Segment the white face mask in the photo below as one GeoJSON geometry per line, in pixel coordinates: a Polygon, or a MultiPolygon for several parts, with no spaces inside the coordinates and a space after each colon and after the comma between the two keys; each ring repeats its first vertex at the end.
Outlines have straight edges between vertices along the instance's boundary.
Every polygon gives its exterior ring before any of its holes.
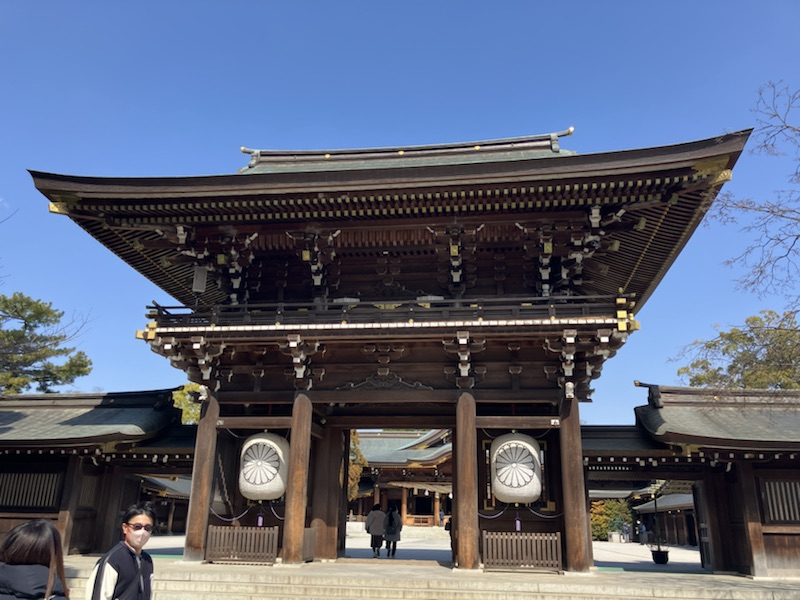
{"type": "Polygon", "coordinates": [[[127,538],[129,545],[137,549],[139,549],[143,547],[151,537],[151,533],[143,529],[136,531],[131,529],[128,533],[127,538]]]}

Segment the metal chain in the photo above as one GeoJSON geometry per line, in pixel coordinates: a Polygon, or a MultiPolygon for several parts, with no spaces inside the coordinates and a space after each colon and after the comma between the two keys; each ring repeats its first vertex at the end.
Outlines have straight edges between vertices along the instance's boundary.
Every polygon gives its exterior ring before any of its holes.
{"type": "Polygon", "coordinates": [[[223,500],[225,503],[230,513],[233,513],[233,506],[231,501],[229,492],[227,486],[224,469],[221,457],[221,453],[217,452],[217,461],[218,465],[219,473],[218,479],[221,480],[221,484],[223,496],[223,500]]]}

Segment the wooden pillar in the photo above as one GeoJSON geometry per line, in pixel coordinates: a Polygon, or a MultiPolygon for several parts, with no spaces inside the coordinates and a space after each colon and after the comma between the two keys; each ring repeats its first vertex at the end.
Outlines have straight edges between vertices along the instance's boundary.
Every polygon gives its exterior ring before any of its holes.
{"type": "Polygon", "coordinates": [[[169,501],[168,506],[168,512],[166,528],[166,533],[170,534],[173,533],[174,516],[176,507],[176,503],[174,499],[169,501]]]}
{"type": "Polygon", "coordinates": [[[748,547],[745,551],[750,563],[750,575],[754,577],[764,577],[768,575],[768,569],[763,530],[759,507],[757,484],[752,465],[749,461],[737,463],[738,486],[742,500],[745,537],[747,541],[748,547]]]}
{"type": "MultiPolygon", "coordinates": [[[[347,510],[349,499],[348,493],[351,437],[351,433],[349,429],[342,431],[342,443],[343,453],[341,466],[343,481],[340,492],[340,506],[346,508],[338,511],[337,520],[338,524],[337,541],[337,556],[339,551],[344,552],[346,547],[347,510]]],[[[363,499],[358,499],[359,514],[367,514],[362,512],[363,506],[363,499]]]]}
{"type": "Polygon", "coordinates": [[[404,487],[401,490],[401,499],[399,509],[400,511],[401,521],[404,525],[408,512],[407,508],[408,500],[408,489],[404,487]]]}
{"type": "Polygon", "coordinates": [[[292,414],[288,476],[286,495],[286,509],[283,538],[282,556],[284,564],[301,564],[303,560],[303,540],[306,517],[308,482],[309,459],[311,442],[312,404],[309,397],[303,392],[295,397],[292,414]]]}
{"type": "Polygon", "coordinates": [[[73,527],[79,503],[82,478],[82,470],[81,457],[74,455],[69,457],[68,464],[64,480],[61,502],[59,509],[58,528],[61,534],[64,555],[69,554],[72,546],[71,539],[73,527]]]}
{"type": "Polygon", "coordinates": [[[583,458],[578,406],[577,399],[564,399],[562,412],[560,434],[561,474],[564,506],[565,540],[566,551],[565,556],[565,570],[577,572],[588,572],[591,566],[590,534],[588,512],[586,507],[587,499],[584,477],[583,458]]]}
{"type": "Polygon", "coordinates": [[[450,505],[450,540],[452,564],[454,568],[458,562],[457,558],[458,540],[457,504],[456,495],[458,487],[458,432],[454,429],[451,434],[453,452],[452,453],[452,461],[450,505]]]}
{"type": "MultiPolygon", "coordinates": [[[[381,504],[381,502],[380,487],[378,482],[375,482],[373,488],[373,505],[376,504],[381,504]]],[[[370,509],[371,511],[371,506],[370,509]]]]}
{"type": "Polygon", "coordinates": [[[208,399],[201,409],[202,413],[198,424],[192,475],[192,484],[188,510],[184,554],[184,561],[200,561],[204,559],[210,507],[212,502],[214,487],[214,475],[217,445],[217,423],[219,419],[220,409],[217,396],[209,391],[208,399]]]}
{"type": "Polygon", "coordinates": [[[725,567],[724,554],[722,550],[723,539],[722,528],[723,517],[717,506],[716,482],[720,475],[707,470],[703,474],[703,480],[695,484],[695,504],[697,512],[698,545],[701,556],[702,567],[714,571],[722,571],[725,567]]]}
{"type": "Polygon", "coordinates": [[[476,401],[471,393],[465,392],[458,398],[456,410],[456,428],[458,433],[456,441],[456,450],[458,457],[456,466],[458,471],[454,496],[458,530],[457,545],[458,569],[478,569],[480,564],[479,549],[477,451],[476,414],[476,401]]]}
{"type": "Polygon", "coordinates": [[[341,472],[343,447],[341,430],[337,429],[327,428],[323,439],[318,443],[315,458],[314,489],[312,506],[311,527],[316,530],[316,536],[315,557],[333,559],[337,558],[337,533],[339,500],[341,496],[341,472]]]}
{"type": "Polygon", "coordinates": [[[103,473],[103,491],[99,505],[98,515],[101,519],[102,524],[97,531],[98,551],[102,553],[122,539],[121,524],[120,504],[124,485],[124,474],[121,469],[112,466],[103,473]]]}
{"type": "Polygon", "coordinates": [[[440,496],[439,492],[434,492],[433,511],[433,520],[435,526],[442,526],[443,524],[440,518],[440,513],[441,505],[440,496]]]}

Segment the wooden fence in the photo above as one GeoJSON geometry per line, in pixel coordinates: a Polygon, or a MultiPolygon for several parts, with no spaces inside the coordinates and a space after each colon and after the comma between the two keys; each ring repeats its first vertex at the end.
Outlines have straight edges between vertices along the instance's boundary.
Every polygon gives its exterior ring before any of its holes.
{"type": "Polygon", "coordinates": [[[228,562],[258,564],[274,564],[277,558],[278,546],[278,527],[249,527],[215,526],[209,526],[206,554],[206,562],[228,562]]]}
{"type": "Polygon", "coordinates": [[[317,530],[314,528],[305,528],[304,530],[302,552],[302,557],[304,562],[313,562],[316,543],[316,534],[317,530]]]}
{"type": "Polygon", "coordinates": [[[485,570],[562,570],[561,533],[498,532],[482,531],[483,549],[483,561],[485,570]]]}

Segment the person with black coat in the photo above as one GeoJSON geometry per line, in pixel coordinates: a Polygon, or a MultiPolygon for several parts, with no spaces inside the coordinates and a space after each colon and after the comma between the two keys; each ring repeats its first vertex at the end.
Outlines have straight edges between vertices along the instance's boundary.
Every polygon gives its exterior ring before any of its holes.
{"type": "Polygon", "coordinates": [[[156,515],[154,507],[150,502],[132,505],[124,515],[121,526],[123,539],[103,556],[98,561],[87,583],[85,600],[150,600],[152,596],[153,562],[149,554],[142,549],[149,539],[156,524],[156,515]]]}
{"type": "Polygon", "coordinates": [[[7,535],[0,546],[0,600],[69,600],[69,595],[64,572],[63,551],[60,533],[52,522],[42,519],[37,519],[15,526],[7,535]]]}

